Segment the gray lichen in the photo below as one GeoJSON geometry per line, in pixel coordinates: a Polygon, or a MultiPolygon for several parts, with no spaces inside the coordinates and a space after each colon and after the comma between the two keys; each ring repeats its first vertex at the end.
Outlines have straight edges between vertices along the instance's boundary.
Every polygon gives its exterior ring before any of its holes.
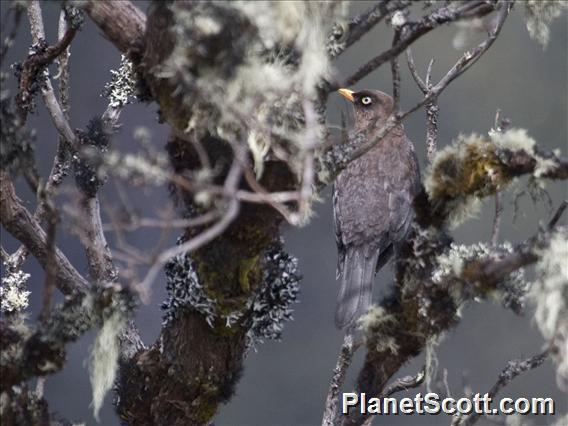
{"type": "Polygon", "coordinates": [[[548,246],[539,253],[540,259],[536,267],[537,280],[532,284],[530,298],[536,308],[535,313],[535,320],[544,338],[551,344],[554,349],[551,353],[557,365],[557,379],[560,386],[564,389],[568,389],[568,260],[568,242],[567,233],[563,232],[558,232],[553,235],[548,246]]]}
{"type": "Polygon", "coordinates": [[[367,313],[360,318],[359,324],[364,334],[368,348],[377,352],[388,352],[394,355],[398,352],[398,345],[393,335],[391,330],[397,327],[398,322],[397,317],[380,306],[373,305],[367,313]]]}
{"type": "Polygon", "coordinates": [[[166,154],[162,152],[150,153],[150,155],[142,152],[122,154],[115,150],[110,150],[105,153],[102,159],[103,163],[100,169],[100,174],[111,174],[120,179],[128,181],[131,185],[138,186],[160,186],[171,181],[174,174],[166,154]]]}
{"type": "Polygon", "coordinates": [[[111,81],[105,84],[102,95],[109,101],[109,106],[113,108],[121,108],[127,104],[131,103],[136,99],[137,81],[133,68],[132,62],[125,56],[121,56],[121,62],[118,70],[109,70],[112,76],[111,81]]]}
{"type": "Polygon", "coordinates": [[[112,387],[114,383],[118,366],[118,360],[120,352],[119,341],[119,335],[122,331],[126,322],[126,318],[123,311],[117,310],[106,319],[95,339],[89,358],[89,369],[93,398],[92,402],[94,415],[97,420],[99,419],[99,412],[106,394],[112,387]]]}
{"type": "Polygon", "coordinates": [[[297,302],[297,296],[299,292],[299,282],[301,278],[298,268],[298,260],[284,251],[281,244],[276,244],[267,251],[264,256],[264,263],[263,282],[258,291],[251,297],[247,303],[252,323],[247,335],[248,341],[248,346],[254,348],[257,343],[261,343],[265,340],[280,340],[285,323],[293,319],[292,314],[292,305],[297,302]]]}
{"type": "Polygon", "coordinates": [[[330,75],[330,64],[326,49],[327,30],[345,13],[344,2],[255,2],[238,1],[234,2],[199,2],[191,5],[175,2],[168,6],[160,5],[157,13],[173,20],[171,52],[152,67],[155,89],[165,118],[181,132],[199,138],[206,134],[226,140],[246,141],[253,154],[257,176],[262,174],[265,159],[271,157],[271,151],[288,153],[292,167],[302,158],[303,145],[306,141],[303,105],[304,100],[316,101],[321,82],[330,75]],[[175,104],[183,107],[172,105],[170,93],[172,89],[176,98],[175,104]]]}
{"type": "Polygon", "coordinates": [[[94,197],[99,189],[106,182],[106,176],[102,167],[103,164],[102,155],[109,151],[111,138],[110,131],[102,118],[94,117],[87,125],[86,131],[77,131],[80,148],[80,152],[73,153],[72,159],[75,181],[79,189],[85,194],[90,197],[94,197]]]}
{"type": "Polygon", "coordinates": [[[254,348],[256,344],[261,343],[265,340],[279,340],[284,327],[285,322],[292,320],[292,305],[296,302],[299,289],[299,282],[301,278],[298,271],[298,261],[283,250],[281,244],[275,244],[265,252],[263,262],[263,277],[261,285],[253,292],[240,310],[225,312],[220,307],[217,300],[210,297],[200,282],[195,263],[189,254],[179,255],[166,264],[165,268],[168,299],[161,305],[164,312],[164,326],[174,320],[188,308],[202,314],[210,327],[214,328],[219,320],[224,327],[231,327],[239,321],[248,326],[247,337],[247,346],[254,348]]]}
{"type": "Polygon", "coordinates": [[[31,275],[20,270],[13,271],[7,270],[5,275],[2,278],[0,288],[0,310],[3,314],[10,313],[15,313],[23,311],[28,305],[28,298],[31,292],[27,290],[26,283],[30,276],[31,275]]]}
{"type": "Polygon", "coordinates": [[[496,247],[481,242],[471,245],[467,245],[452,243],[448,249],[437,257],[436,267],[432,274],[432,281],[438,285],[446,285],[456,306],[461,307],[464,303],[479,297],[490,298],[499,302],[506,308],[511,309],[520,315],[524,306],[528,285],[524,277],[524,272],[521,268],[512,273],[495,288],[488,291],[477,289],[474,284],[467,282],[467,274],[464,270],[470,262],[480,260],[499,260],[515,250],[510,243],[506,242],[496,247]]]}
{"type": "Polygon", "coordinates": [[[164,311],[163,322],[165,326],[179,316],[183,309],[192,309],[202,314],[209,325],[214,328],[214,322],[217,315],[216,305],[216,301],[207,296],[199,280],[196,269],[195,263],[189,254],[180,254],[172,259],[165,265],[167,300],[162,303],[162,310],[164,311]]]}
{"type": "Polygon", "coordinates": [[[547,47],[550,37],[550,25],[552,21],[561,15],[564,10],[568,9],[568,2],[561,0],[527,0],[525,3],[525,16],[527,29],[531,38],[535,40],[542,45],[543,49],[547,47]]]}
{"type": "Polygon", "coordinates": [[[458,136],[457,140],[437,153],[427,171],[424,181],[425,188],[431,201],[435,203],[441,202],[445,207],[444,214],[448,216],[450,225],[456,226],[475,214],[479,209],[481,199],[502,190],[513,181],[514,175],[508,165],[508,158],[515,153],[531,156],[535,163],[532,178],[541,185],[545,185],[543,178],[555,164],[556,159],[543,157],[537,150],[535,140],[528,136],[526,130],[513,128],[501,133],[492,131],[486,136],[475,134],[458,136]]]}

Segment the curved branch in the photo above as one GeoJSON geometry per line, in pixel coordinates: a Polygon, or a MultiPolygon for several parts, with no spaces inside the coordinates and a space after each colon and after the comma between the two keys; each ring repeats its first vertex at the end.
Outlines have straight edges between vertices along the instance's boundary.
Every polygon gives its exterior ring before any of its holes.
{"type": "MultiPolygon", "coordinates": [[[[29,251],[37,260],[45,271],[48,267],[48,249],[47,235],[38,222],[26,208],[16,194],[12,181],[6,172],[2,171],[0,175],[0,220],[5,229],[26,246],[29,251]]],[[[69,295],[78,292],[84,292],[89,286],[87,280],[76,270],[65,256],[59,249],[55,248],[55,261],[57,265],[56,285],[63,293],[69,295]]]]}
{"type": "Polygon", "coordinates": [[[347,37],[344,43],[332,52],[331,57],[336,57],[340,55],[362,37],[370,31],[387,16],[395,11],[407,8],[412,3],[407,0],[387,1],[389,0],[379,0],[376,4],[366,11],[350,20],[347,27],[347,37]]]}
{"type": "MultiPolygon", "coordinates": [[[[380,351],[368,344],[369,349],[362,369],[359,373],[357,391],[380,396],[389,388],[387,384],[391,377],[407,362],[418,355],[424,348],[429,339],[457,325],[457,303],[442,289],[451,287],[458,281],[466,284],[463,295],[468,301],[476,297],[485,297],[490,289],[497,289],[498,285],[513,271],[538,261],[543,249],[557,232],[565,234],[568,230],[564,227],[551,232],[542,232],[519,246],[514,253],[502,259],[489,255],[485,261],[471,263],[465,266],[460,274],[447,277],[444,282],[426,283],[424,277],[432,276],[421,269],[410,272],[419,274],[420,278],[414,278],[422,282],[421,287],[405,290],[410,293],[394,303],[390,301],[381,303],[382,327],[367,330],[367,341],[392,341],[397,352],[382,347],[380,351]],[[421,304],[420,299],[434,301],[427,309],[427,313],[420,313],[421,304]],[[428,321],[424,321],[423,315],[427,315],[428,321]]],[[[353,410],[344,418],[343,425],[362,425],[366,420],[367,416],[360,414],[357,410],[353,410]]],[[[435,253],[425,258],[419,261],[429,264],[435,261],[435,253]]]]}
{"type": "MultiPolygon", "coordinates": [[[[403,28],[403,33],[400,41],[384,52],[372,59],[361,67],[352,75],[345,80],[339,87],[346,87],[354,84],[385,63],[397,56],[418,39],[441,25],[474,16],[481,17],[493,12],[496,8],[493,4],[483,1],[469,2],[461,6],[456,8],[452,5],[442,7],[425,16],[420,20],[416,22],[409,22],[403,28]]],[[[332,87],[330,91],[337,89],[336,87],[332,87]]]]}
{"type": "MultiPolygon", "coordinates": [[[[550,350],[547,349],[542,352],[524,360],[515,360],[509,361],[507,365],[499,375],[497,382],[493,385],[487,394],[493,400],[497,394],[518,376],[526,372],[536,368],[543,364],[550,354],[550,350]]],[[[480,414],[476,413],[472,413],[471,415],[465,417],[457,417],[455,423],[451,423],[461,426],[471,426],[477,422],[480,418],[480,414]]]]}
{"type": "MultiPolygon", "coordinates": [[[[404,119],[414,112],[438,98],[448,85],[472,66],[492,45],[498,36],[509,14],[513,3],[506,0],[500,2],[501,6],[497,20],[487,39],[472,50],[465,52],[462,56],[438,83],[432,86],[430,90],[421,101],[408,110],[391,116],[383,127],[377,131],[376,136],[369,141],[362,141],[363,134],[354,134],[347,144],[335,145],[327,152],[322,161],[332,179],[351,162],[365,154],[384,138],[390,132],[401,124],[404,119]]],[[[325,182],[319,182],[320,186],[324,186],[325,182]]],[[[388,61],[394,56],[389,56],[388,61]]]]}
{"type": "Polygon", "coordinates": [[[82,6],[89,16],[111,42],[123,53],[128,56],[133,55],[139,48],[143,41],[146,24],[146,15],[131,2],[126,0],[114,1],[107,1],[91,0],[82,6]]]}

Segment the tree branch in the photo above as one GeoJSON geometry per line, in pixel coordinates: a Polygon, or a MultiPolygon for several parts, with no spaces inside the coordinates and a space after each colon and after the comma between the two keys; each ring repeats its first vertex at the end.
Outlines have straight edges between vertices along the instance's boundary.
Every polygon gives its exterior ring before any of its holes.
{"type": "MultiPolygon", "coordinates": [[[[365,136],[361,133],[352,135],[348,143],[334,146],[322,157],[323,166],[328,170],[331,180],[352,161],[362,156],[375,146],[385,136],[395,128],[408,116],[423,106],[436,99],[450,83],[470,68],[493,44],[500,32],[509,14],[512,4],[509,0],[500,1],[500,8],[496,22],[487,39],[472,50],[465,52],[462,56],[438,83],[434,85],[425,97],[409,110],[391,116],[383,127],[376,133],[376,137],[369,141],[363,140],[365,136]]],[[[489,5],[483,2],[484,8],[489,5]]],[[[319,182],[320,186],[325,183],[319,182]]],[[[490,5],[492,11],[494,6],[490,5]]],[[[393,57],[389,56],[388,61],[393,57]]]]}
{"type": "Polygon", "coordinates": [[[355,43],[363,36],[369,32],[387,16],[394,12],[408,7],[411,3],[410,1],[400,0],[393,1],[389,0],[379,0],[371,8],[352,19],[350,21],[347,25],[347,37],[344,43],[340,45],[332,52],[331,57],[337,57],[355,43]]]}
{"type": "Polygon", "coordinates": [[[45,50],[31,55],[23,62],[20,80],[20,94],[22,98],[21,102],[25,102],[29,96],[29,90],[30,82],[36,78],[39,71],[44,67],[51,63],[67,49],[74,37],[77,31],[76,29],[71,27],[67,29],[63,37],[55,44],[46,48],[45,50]]]}
{"type": "Polygon", "coordinates": [[[418,39],[432,30],[444,24],[473,16],[482,17],[494,11],[495,9],[493,4],[482,1],[469,2],[464,5],[457,7],[453,5],[444,6],[423,17],[420,21],[407,23],[404,28],[402,36],[398,43],[360,67],[356,72],[345,80],[342,84],[337,87],[332,87],[330,91],[335,90],[339,87],[346,87],[351,86],[382,65],[400,54],[409,46],[418,39]]]}
{"type": "Polygon", "coordinates": [[[336,424],[337,416],[337,408],[338,396],[345,379],[346,374],[352,360],[352,358],[359,345],[354,345],[352,334],[348,333],[344,336],[344,341],[340,351],[330,384],[326,399],[324,413],[322,422],[322,426],[333,426],[336,424]]]}
{"type": "Polygon", "coordinates": [[[146,15],[131,2],[126,0],[114,1],[106,1],[90,0],[81,6],[109,40],[123,53],[133,59],[132,55],[137,55],[143,43],[146,24],[146,15]]]}
{"type": "MultiPolygon", "coordinates": [[[[68,145],[68,149],[72,148],[76,148],[76,138],[55,95],[50,79],[47,77],[44,88],[42,86],[42,93],[46,107],[58,132],[68,145]]],[[[28,15],[30,23],[32,38],[36,43],[45,38],[45,34],[40,4],[38,0],[32,0],[28,6],[28,15]]],[[[58,53],[63,52],[68,45],[58,53]]],[[[70,31],[69,29],[66,34],[70,31]]]]}
{"type": "MultiPolygon", "coordinates": [[[[16,238],[21,241],[46,271],[48,267],[48,246],[46,233],[25,207],[17,196],[10,178],[3,170],[0,174],[0,217],[2,225],[16,238]]],[[[69,295],[78,292],[84,292],[89,286],[87,280],[81,276],[61,251],[55,247],[55,261],[57,265],[56,285],[63,293],[69,295]]]]}
{"type": "MultiPolygon", "coordinates": [[[[461,274],[448,276],[444,281],[435,283],[423,277],[432,277],[432,269],[435,264],[438,251],[446,244],[443,240],[415,241],[411,243],[415,246],[426,247],[428,243],[434,248],[434,252],[427,251],[417,264],[411,259],[404,261],[399,260],[398,266],[407,277],[399,277],[408,283],[420,276],[420,286],[404,288],[404,296],[395,302],[391,301],[381,303],[376,323],[370,325],[365,331],[368,344],[368,350],[363,367],[358,378],[357,391],[372,394],[381,394],[386,387],[389,379],[409,360],[419,354],[425,346],[428,340],[457,325],[459,320],[457,314],[460,305],[476,297],[484,298],[515,270],[536,262],[539,258],[542,248],[548,244],[554,234],[547,231],[537,235],[519,246],[511,255],[501,258],[497,255],[489,255],[483,260],[466,263],[461,274]],[[457,285],[464,285],[459,306],[449,291],[457,285]],[[385,347],[384,342],[391,342],[389,347],[385,347]]],[[[366,416],[353,409],[344,419],[343,425],[360,425],[365,422],[366,416]]],[[[568,230],[563,227],[554,231],[566,234],[568,230]]],[[[415,256],[411,251],[404,256],[415,256]]]]}
{"type": "MultiPolygon", "coordinates": [[[[515,360],[509,361],[507,365],[500,374],[498,379],[488,392],[489,398],[494,399],[497,394],[517,377],[522,374],[538,367],[549,357],[549,349],[546,349],[545,351],[524,360],[515,360]]],[[[457,417],[455,423],[451,423],[461,426],[472,426],[481,418],[479,413],[472,413],[471,415],[464,417],[457,417]]]]}
{"type": "Polygon", "coordinates": [[[418,387],[424,382],[426,375],[426,365],[416,375],[412,376],[407,376],[397,379],[392,383],[387,386],[381,394],[381,398],[385,398],[399,392],[418,387]]]}
{"type": "MultiPolygon", "coordinates": [[[[391,64],[391,71],[393,87],[393,112],[395,115],[399,113],[400,99],[400,85],[401,81],[400,72],[400,68],[398,60],[398,57],[393,57],[390,62],[391,64]]],[[[392,43],[394,46],[398,43],[400,39],[401,31],[399,28],[396,28],[392,43]]]]}
{"type": "MultiPolygon", "coordinates": [[[[427,152],[427,158],[428,162],[432,162],[437,149],[438,131],[438,122],[439,108],[436,96],[428,102],[425,105],[427,120],[426,142],[427,152]]],[[[433,58],[429,63],[426,74],[425,81],[421,79],[415,67],[414,61],[411,49],[410,48],[406,50],[407,56],[407,63],[411,74],[414,80],[424,95],[427,95],[432,88],[431,79],[432,74],[433,58]]]]}
{"type": "Polygon", "coordinates": [[[143,296],[148,295],[151,284],[160,270],[169,260],[178,255],[194,251],[206,244],[217,237],[226,230],[229,225],[233,222],[239,213],[240,203],[235,197],[230,195],[236,193],[241,179],[246,162],[246,149],[240,144],[233,143],[232,145],[235,157],[226,178],[223,187],[226,193],[230,198],[227,206],[219,221],[212,226],[191,239],[181,244],[164,251],[157,257],[145,277],[137,287],[143,296]]]}

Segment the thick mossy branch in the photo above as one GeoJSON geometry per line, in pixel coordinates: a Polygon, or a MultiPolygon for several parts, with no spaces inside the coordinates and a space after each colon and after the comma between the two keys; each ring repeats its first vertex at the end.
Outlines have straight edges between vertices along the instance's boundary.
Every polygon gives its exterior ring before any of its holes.
{"type": "MultiPolygon", "coordinates": [[[[173,260],[167,267],[169,297],[166,305],[166,319],[160,342],[146,351],[142,351],[121,365],[118,393],[119,397],[118,411],[123,418],[133,424],[207,424],[217,411],[219,405],[231,397],[241,373],[243,358],[248,348],[258,339],[279,337],[282,324],[263,321],[263,309],[282,313],[282,321],[289,319],[289,299],[284,295],[271,293],[279,288],[270,281],[275,278],[266,272],[276,270],[289,274],[291,280],[287,288],[296,291],[297,279],[286,266],[290,263],[281,256],[270,256],[272,248],[279,239],[280,225],[283,219],[270,206],[256,205],[243,205],[240,214],[224,233],[205,246],[185,256],[173,260]],[[278,268],[283,260],[283,270],[278,268]],[[164,396],[156,399],[155,395],[164,396]]],[[[178,173],[186,173],[200,166],[191,144],[173,140],[169,147],[173,165],[178,173]]],[[[285,190],[294,180],[285,165],[275,162],[266,164],[266,174],[261,183],[270,190],[285,190]]],[[[201,213],[204,208],[194,202],[194,195],[176,187],[174,192],[190,218],[201,213]]],[[[205,145],[212,158],[224,158],[218,154],[229,155],[225,143],[210,137],[205,145]]],[[[203,230],[191,228],[184,237],[189,238],[203,230]]],[[[228,169],[220,166],[218,180],[222,181],[228,169]]]]}
{"type": "MultiPolygon", "coordinates": [[[[518,245],[489,246],[481,243],[471,246],[461,246],[452,242],[445,232],[445,225],[456,216],[456,212],[472,202],[493,194],[504,188],[516,177],[529,174],[533,179],[568,179],[568,161],[557,154],[542,152],[524,130],[512,129],[503,133],[491,133],[487,136],[460,136],[456,142],[438,153],[426,175],[425,189],[415,198],[416,222],[412,236],[399,253],[396,270],[396,294],[373,309],[360,321],[366,336],[368,351],[363,368],[359,374],[357,391],[379,395],[391,378],[406,362],[420,353],[427,344],[458,323],[460,310],[466,303],[477,298],[497,300],[517,313],[521,313],[529,287],[523,278],[522,269],[540,260],[550,251],[551,242],[566,241],[566,227],[555,227],[560,212],[554,218],[549,226],[534,237],[518,245]]],[[[345,425],[361,425],[366,417],[353,410],[344,420],[345,425]]]]}
{"type": "MultiPolygon", "coordinates": [[[[176,175],[205,177],[207,184],[224,185],[235,163],[235,153],[246,143],[251,153],[242,166],[256,172],[257,183],[269,193],[298,190],[301,157],[294,157],[304,149],[304,102],[316,102],[317,86],[327,71],[328,59],[325,47],[325,31],[341,12],[336,3],[285,2],[278,6],[261,2],[212,3],[182,1],[173,3],[154,2],[149,9],[144,56],[145,78],[165,120],[174,128],[173,136],[166,148],[176,175]],[[284,161],[269,150],[283,152],[284,161]]],[[[219,405],[232,395],[242,369],[243,357],[257,340],[280,337],[283,322],[291,318],[290,306],[295,300],[299,278],[295,259],[283,252],[279,242],[283,217],[269,204],[242,203],[237,216],[223,233],[205,245],[172,261],[167,267],[169,296],[166,306],[166,321],[158,344],[123,363],[118,387],[120,416],[132,424],[205,424],[211,421],[219,405]]],[[[191,218],[221,207],[232,194],[203,196],[181,185],[174,185],[172,191],[185,217],[191,218]]],[[[187,229],[182,240],[187,241],[201,234],[206,226],[187,229]]],[[[244,178],[237,182],[237,190],[255,191],[244,178]]]]}
{"type": "Polygon", "coordinates": [[[452,144],[440,151],[435,157],[425,177],[425,188],[428,200],[422,195],[417,198],[418,221],[423,225],[443,226],[447,221],[458,223],[468,215],[468,210],[475,201],[494,194],[504,188],[515,178],[528,174],[535,179],[568,179],[568,159],[551,152],[544,152],[537,148],[536,142],[521,129],[512,129],[504,133],[491,133],[487,136],[475,135],[461,136],[452,144]],[[426,204],[430,205],[424,210],[426,204]]]}
{"type": "Polygon", "coordinates": [[[143,42],[143,37],[146,25],[146,15],[130,1],[110,2],[103,2],[96,0],[88,0],[88,1],[78,3],[103,32],[108,39],[124,54],[134,59],[133,56],[137,56],[139,50],[143,42]]]}
{"type": "MultiPolygon", "coordinates": [[[[526,297],[526,285],[520,295],[517,286],[519,269],[534,263],[547,253],[551,244],[559,239],[566,242],[567,230],[564,226],[553,230],[546,230],[514,248],[510,247],[485,248],[480,258],[479,246],[465,247],[458,254],[454,253],[451,267],[445,268],[443,274],[438,270],[440,263],[447,263],[447,257],[455,248],[448,238],[433,230],[415,232],[397,263],[397,282],[399,286],[395,296],[384,300],[360,320],[365,335],[368,349],[363,367],[358,377],[357,390],[375,395],[380,394],[394,374],[408,361],[423,351],[427,344],[458,324],[461,310],[465,304],[477,298],[485,299],[499,297],[503,304],[507,303],[507,294],[511,297],[508,301],[515,310],[512,300],[518,302],[526,297]]],[[[361,425],[366,418],[354,409],[344,420],[343,425],[361,425]]]]}
{"type": "MultiPolygon", "coordinates": [[[[154,97],[160,106],[162,116],[184,139],[213,137],[233,142],[246,143],[252,154],[258,177],[264,172],[264,162],[273,157],[292,156],[285,160],[294,172],[299,172],[306,142],[304,111],[304,101],[317,103],[319,94],[319,85],[329,73],[329,60],[325,51],[325,34],[322,29],[330,25],[343,12],[337,3],[284,2],[276,8],[269,3],[234,3],[176,2],[172,4],[155,2],[150,9],[144,58],[145,76],[154,97]]],[[[324,122],[321,114],[318,123],[324,122]]]]}

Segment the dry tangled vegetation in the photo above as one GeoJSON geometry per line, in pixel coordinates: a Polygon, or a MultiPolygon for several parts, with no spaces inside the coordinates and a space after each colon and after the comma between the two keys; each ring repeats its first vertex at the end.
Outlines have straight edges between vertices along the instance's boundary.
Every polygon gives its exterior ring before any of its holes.
{"type": "MultiPolygon", "coordinates": [[[[29,378],[43,379],[65,367],[67,345],[91,329],[99,329],[90,359],[94,411],[98,412],[105,394],[114,387],[116,411],[126,424],[210,424],[221,404],[230,400],[239,381],[246,352],[266,339],[279,339],[298,294],[300,275],[296,259],[282,248],[281,224],[307,224],[313,204],[344,167],[374,146],[355,135],[335,143],[325,123],[327,96],[338,87],[352,85],[384,64],[391,67],[396,110],[380,133],[382,137],[412,113],[425,107],[429,166],[424,175],[424,188],[414,202],[416,217],[411,235],[396,265],[396,293],[371,309],[361,322],[367,351],[357,383],[357,391],[385,396],[432,379],[432,365],[416,377],[393,380],[399,369],[459,323],[462,308],[473,299],[496,299],[517,313],[529,302],[536,306],[536,319],[548,348],[531,359],[508,365],[510,379],[550,357],[556,362],[559,384],[564,387],[568,378],[568,312],[567,227],[558,225],[567,203],[562,203],[547,225],[527,241],[499,243],[500,209],[496,210],[492,241],[466,246],[453,241],[448,229],[462,222],[485,197],[499,197],[515,179],[527,175],[534,189],[568,177],[568,160],[558,152],[544,152],[525,130],[513,128],[498,116],[489,134],[462,136],[437,152],[438,97],[493,45],[513,6],[525,8],[528,33],[545,46],[549,39],[548,24],[561,13],[566,3],[533,0],[516,6],[514,1],[426,2],[417,5],[405,0],[381,0],[361,15],[348,19],[346,2],[152,2],[146,15],[130,2],[62,1],[58,41],[46,41],[39,1],[13,1],[8,11],[2,50],[0,216],[3,228],[23,245],[12,254],[2,248],[0,408],[4,424],[67,424],[51,413],[40,389],[28,389],[29,378]],[[104,90],[109,106],[77,132],[69,124],[69,51],[85,17],[92,20],[125,58],[104,90]],[[143,227],[181,232],[177,245],[152,252],[119,240],[117,248],[107,245],[98,191],[110,179],[139,187],[168,185],[177,207],[168,217],[111,217],[111,229],[119,234],[143,227]],[[418,76],[409,47],[418,39],[445,24],[459,22],[464,33],[482,20],[488,27],[486,40],[466,51],[437,83],[418,76]],[[156,102],[172,132],[163,152],[152,152],[143,127],[135,135],[142,145],[139,153],[123,153],[115,135],[122,109],[132,102],[156,102]],[[388,24],[394,33],[392,45],[342,80],[333,74],[333,61],[377,25],[388,24]],[[132,320],[140,301],[150,301],[152,282],[164,268],[168,292],[160,337],[153,343],[143,343],[132,320]],[[33,153],[37,137],[26,122],[41,97],[60,136],[50,175],[39,176],[33,153]],[[33,40],[29,55],[14,68],[19,85],[14,94],[3,87],[8,75],[4,59],[27,13],[33,40]],[[45,270],[42,311],[36,326],[25,318],[31,278],[24,263],[32,255],[45,270]],[[68,223],[84,247],[89,276],[83,276],[55,244],[56,236],[68,223]],[[400,110],[400,55],[405,52],[411,75],[425,96],[408,111],[400,110]],[[30,211],[16,193],[13,181],[20,175],[38,198],[36,211],[30,211]],[[529,283],[522,270],[536,264],[537,280],[529,283]],[[73,204],[55,197],[64,190],[72,192],[73,204]],[[62,305],[51,304],[55,290],[66,296],[62,305]],[[57,66],[58,90],[52,86],[51,64],[57,66]]],[[[347,337],[332,378],[322,423],[360,425],[369,420],[355,411],[340,417],[335,404],[356,345],[347,337]]],[[[472,425],[479,417],[456,418],[454,424],[472,425]]]]}

